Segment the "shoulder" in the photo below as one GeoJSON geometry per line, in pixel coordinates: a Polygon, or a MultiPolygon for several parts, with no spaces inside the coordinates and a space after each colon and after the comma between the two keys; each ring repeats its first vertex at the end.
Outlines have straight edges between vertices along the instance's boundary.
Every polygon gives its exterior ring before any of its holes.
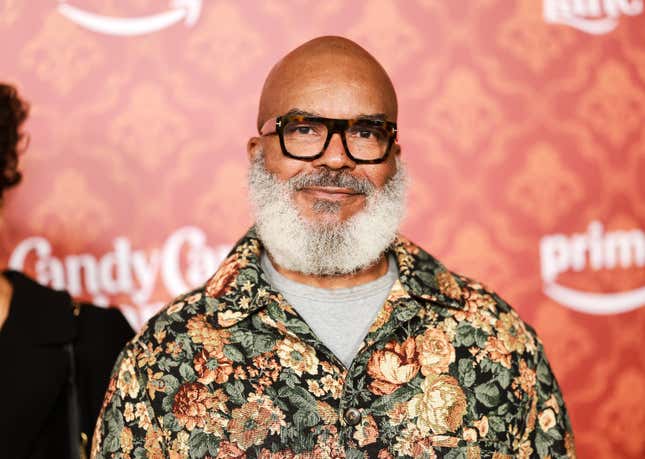
{"type": "MultiPolygon", "coordinates": [[[[205,287],[201,287],[176,297],[152,317],[148,321],[131,341],[127,347],[136,355],[142,352],[146,352],[168,346],[172,347],[176,346],[181,347],[185,337],[198,333],[206,333],[217,328],[214,319],[216,308],[216,303],[206,295],[205,287]]],[[[181,354],[185,354],[188,349],[183,349],[181,354]]],[[[187,347],[185,342],[183,348],[187,347]]]]}
{"type": "Polygon", "coordinates": [[[51,308],[56,308],[56,312],[63,313],[72,312],[71,299],[68,293],[63,290],[57,290],[43,285],[21,272],[9,270],[2,273],[10,283],[13,289],[13,296],[12,303],[16,302],[21,303],[31,303],[34,307],[51,308]]]}
{"type": "Polygon", "coordinates": [[[186,323],[195,316],[201,314],[211,314],[215,311],[209,307],[209,303],[204,286],[203,286],[176,297],[168,303],[149,319],[143,330],[157,330],[167,327],[172,324],[176,324],[176,328],[181,328],[181,325],[186,323]]]}
{"type": "Polygon", "coordinates": [[[118,327],[118,328],[132,331],[132,329],[122,312],[116,307],[112,306],[106,307],[101,307],[90,303],[82,302],[77,303],[73,303],[74,313],[78,315],[81,326],[99,326],[118,327]]]}
{"type": "Polygon", "coordinates": [[[535,334],[535,330],[522,320],[516,310],[495,291],[490,288],[483,283],[466,276],[451,271],[451,275],[459,287],[463,299],[464,309],[470,311],[484,310],[490,313],[490,317],[495,319],[496,321],[501,320],[510,325],[520,325],[526,328],[526,333],[535,334]]]}
{"type": "Polygon", "coordinates": [[[464,346],[471,354],[476,352],[475,348],[485,350],[487,355],[495,359],[501,359],[501,363],[508,368],[512,360],[517,358],[519,354],[528,354],[526,358],[533,359],[538,351],[538,343],[536,333],[501,296],[481,282],[448,269],[437,259],[404,237],[399,237],[395,250],[399,261],[400,277],[414,298],[424,301],[431,314],[436,314],[448,329],[454,329],[455,344],[464,346]]]}
{"type": "Polygon", "coordinates": [[[12,286],[12,293],[8,318],[3,329],[5,336],[11,336],[15,334],[19,336],[28,336],[31,342],[42,344],[55,344],[69,342],[75,337],[76,329],[71,298],[67,292],[55,290],[42,285],[20,272],[14,271],[6,271],[2,273],[12,286]]]}
{"type": "Polygon", "coordinates": [[[511,327],[515,327],[528,338],[535,336],[535,331],[523,321],[517,313],[501,296],[481,282],[448,269],[436,258],[404,237],[399,236],[394,250],[399,262],[400,279],[412,296],[425,302],[431,308],[441,310],[441,315],[449,316],[458,322],[468,324],[475,328],[482,329],[488,334],[511,327]]]}
{"type": "Polygon", "coordinates": [[[534,329],[523,320],[513,307],[494,291],[479,281],[450,271],[452,293],[459,296],[461,306],[450,311],[450,320],[456,328],[455,340],[464,346],[469,348],[469,352],[480,359],[486,359],[499,364],[509,369],[517,364],[520,359],[530,366],[537,360],[538,354],[541,350],[540,342],[534,329]]]}
{"type": "Polygon", "coordinates": [[[106,355],[111,363],[126,342],[133,338],[134,331],[120,310],[115,307],[104,308],[87,303],[74,303],[74,313],[77,317],[77,345],[79,349],[90,353],[90,358],[94,359],[101,355],[106,355]]]}
{"type": "Polygon", "coordinates": [[[471,334],[479,338],[477,344],[482,346],[485,337],[501,338],[511,352],[518,350],[535,351],[535,331],[523,321],[514,309],[494,291],[486,287],[483,283],[447,269],[440,261],[400,234],[392,248],[398,260],[400,280],[412,297],[425,302],[428,308],[460,329],[462,333],[471,334]]]}

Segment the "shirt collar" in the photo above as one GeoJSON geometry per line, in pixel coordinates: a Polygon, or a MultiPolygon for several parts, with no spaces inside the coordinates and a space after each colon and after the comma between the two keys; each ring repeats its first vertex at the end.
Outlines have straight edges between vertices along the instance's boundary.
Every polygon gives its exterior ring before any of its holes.
{"type": "MultiPolygon", "coordinates": [[[[208,302],[215,311],[215,320],[220,327],[229,327],[246,318],[260,309],[274,305],[287,305],[280,293],[273,289],[267,280],[261,266],[260,258],[263,247],[256,233],[255,228],[251,228],[243,238],[236,244],[218,270],[205,284],[204,291],[208,302]]],[[[409,296],[444,307],[460,309],[464,307],[464,295],[456,279],[438,260],[404,237],[399,235],[388,250],[394,254],[399,268],[399,282],[409,296]]]]}

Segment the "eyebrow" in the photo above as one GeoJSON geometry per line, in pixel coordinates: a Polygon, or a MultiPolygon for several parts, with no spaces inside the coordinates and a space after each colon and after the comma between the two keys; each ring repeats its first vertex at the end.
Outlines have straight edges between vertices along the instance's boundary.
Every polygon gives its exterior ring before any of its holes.
{"type": "Polygon", "coordinates": [[[357,119],[366,120],[383,121],[387,121],[387,116],[383,113],[379,113],[377,114],[361,114],[357,116],[357,119]]]}
{"type": "MultiPolygon", "coordinates": [[[[321,114],[300,109],[296,108],[293,108],[286,113],[285,116],[289,116],[296,115],[294,116],[316,117],[320,117],[325,118],[321,114]]],[[[383,113],[377,113],[375,114],[360,114],[354,119],[364,120],[387,121],[387,116],[383,113]]]]}
{"type": "Polygon", "coordinates": [[[317,117],[322,117],[322,115],[318,113],[306,111],[301,109],[295,108],[290,109],[285,115],[286,116],[294,116],[317,117]]]}

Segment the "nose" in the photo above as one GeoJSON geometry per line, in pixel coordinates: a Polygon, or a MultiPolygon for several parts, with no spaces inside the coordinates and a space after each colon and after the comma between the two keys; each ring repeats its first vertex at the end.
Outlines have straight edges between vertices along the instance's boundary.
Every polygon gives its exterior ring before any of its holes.
{"type": "Polygon", "coordinates": [[[322,156],[314,160],[312,165],[315,167],[325,166],[331,169],[335,169],[336,170],[346,168],[352,170],[357,166],[346,153],[340,134],[337,132],[332,134],[328,145],[322,156]]]}

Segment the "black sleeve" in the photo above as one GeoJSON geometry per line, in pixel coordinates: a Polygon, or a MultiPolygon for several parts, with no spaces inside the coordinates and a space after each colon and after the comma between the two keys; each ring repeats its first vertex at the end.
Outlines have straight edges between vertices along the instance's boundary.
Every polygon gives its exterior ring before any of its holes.
{"type": "Polygon", "coordinates": [[[88,449],[91,444],[91,439],[96,421],[102,404],[112,368],[122,348],[134,335],[134,331],[118,308],[100,308],[92,305],[82,304],[78,318],[78,331],[75,349],[77,365],[78,394],[81,413],[81,430],[88,436],[88,449]]]}

